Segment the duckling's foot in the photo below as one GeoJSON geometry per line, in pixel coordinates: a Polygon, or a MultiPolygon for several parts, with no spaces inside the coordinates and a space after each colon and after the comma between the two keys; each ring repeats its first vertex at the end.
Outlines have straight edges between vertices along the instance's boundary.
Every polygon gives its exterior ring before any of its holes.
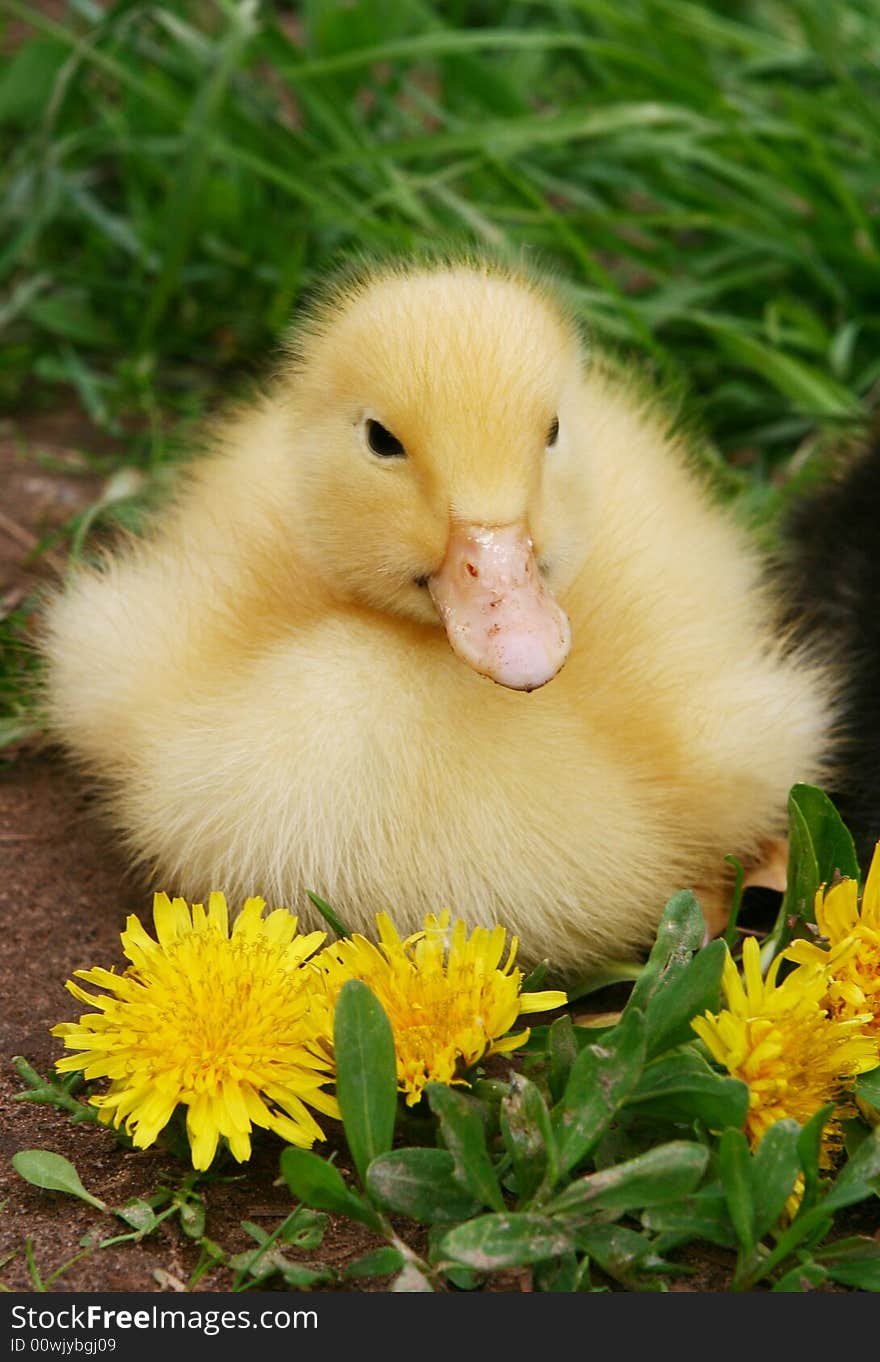
{"type": "MultiPolygon", "coordinates": [[[[765,888],[784,894],[787,884],[788,838],[769,838],[762,846],[755,860],[744,867],[742,891],[751,888],[765,888]]],[[[704,945],[726,929],[731,912],[734,879],[732,875],[721,884],[694,891],[702,909],[706,925],[704,945]]]]}
{"type": "Polygon", "coordinates": [[[787,837],[769,839],[763,846],[755,864],[745,870],[743,880],[743,890],[752,887],[768,888],[781,893],[785,892],[787,885],[787,875],[789,844],[787,837]]]}

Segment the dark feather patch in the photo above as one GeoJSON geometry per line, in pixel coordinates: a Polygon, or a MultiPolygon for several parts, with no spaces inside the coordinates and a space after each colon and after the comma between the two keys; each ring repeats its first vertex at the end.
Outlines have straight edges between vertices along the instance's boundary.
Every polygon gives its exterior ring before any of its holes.
{"type": "Polygon", "coordinates": [[[880,433],[840,475],[796,505],[787,524],[787,594],[792,605],[792,621],[799,636],[815,643],[837,668],[842,666],[846,680],[837,753],[839,776],[829,793],[853,835],[861,864],[866,867],[880,835],[880,433]]]}

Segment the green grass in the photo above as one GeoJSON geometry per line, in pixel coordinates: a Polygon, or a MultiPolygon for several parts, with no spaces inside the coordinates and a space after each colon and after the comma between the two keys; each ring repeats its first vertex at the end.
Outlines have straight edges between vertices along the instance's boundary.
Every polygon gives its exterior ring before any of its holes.
{"type": "MultiPolygon", "coordinates": [[[[821,471],[825,451],[869,420],[880,389],[877,217],[880,202],[880,15],[874,0],[682,3],[678,0],[544,0],[528,3],[360,0],[351,6],[312,0],[298,7],[224,0],[168,4],[71,0],[60,20],[44,16],[27,0],[0,0],[13,53],[0,72],[0,405],[12,416],[74,401],[118,442],[119,460],[154,474],[173,460],[183,431],[223,392],[254,380],[272,355],[300,298],[350,252],[393,252],[464,242],[533,258],[556,274],[594,339],[669,393],[724,492],[767,534],[789,489],[821,471]]],[[[27,728],[31,670],[20,658],[21,618],[2,623],[0,710],[6,737],[27,728]]]]}
{"type": "Polygon", "coordinates": [[[872,0],[692,4],[671,0],[571,0],[567,3],[304,3],[294,23],[286,6],[222,0],[168,5],[71,1],[63,21],[39,17],[25,0],[3,0],[10,19],[30,18],[30,32],[1,77],[0,321],[4,334],[0,392],[9,406],[59,400],[70,387],[99,425],[120,430],[134,413],[149,419],[258,366],[283,332],[297,300],[340,255],[353,249],[405,251],[442,238],[531,253],[559,273],[597,341],[613,345],[678,392],[712,446],[742,462],[762,487],[802,441],[863,417],[879,378],[876,228],[880,147],[880,15],[872,0]]]}

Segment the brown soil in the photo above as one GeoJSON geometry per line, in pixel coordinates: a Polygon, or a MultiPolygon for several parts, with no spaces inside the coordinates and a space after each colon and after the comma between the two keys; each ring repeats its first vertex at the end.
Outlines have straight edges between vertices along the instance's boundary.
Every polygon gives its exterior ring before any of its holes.
{"type": "MultiPolygon", "coordinates": [[[[25,1087],[11,1061],[21,1055],[43,1076],[63,1051],[48,1029],[58,1021],[77,1018],[82,1008],[63,988],[75,969],[121,961],[119,934],[131,911],[149,924],[152,887],[131,875],[97,817],[89,794],[57,754],[32,741],[0,754],[0,995],[4,1001],[0,1029],[0,1286],[15,1292],[34,1290],[36,1271],[52,1292],[184,1291],[199,1262],[199,1249],[172,1218],[141,1242],[82,1250],[85,1235],[97,1240],[125,1230],[119,1221],[66,1194],[38,1190],[20,1178],[9,1164],[17,1150],[50,1149],[72,1160],[88,1190],[114,1207],[154,1192],[162,1184],[179,1186],[187,1168],[165,1151],[124,1151],[112,1133],[93,1125],[75,1124],[58,1109],[19,1100],[25,1087]]],[[[95,454],[102,442],[76,418],[64,415],[0,426],[0,612],[12,608],[63,565],[65,546],[31,561],[34,545],[98,495],[100,480],[76,452],[77,444],[95,454]]],[[[278,1178],[279,1140],[267,1135],[256,1143],[252,1162],[204,1185],[207,1235],[229,1254],[255,1247],[240,1223],[248,1219],[270,1232],[292,1208],[290,1194],[278,1178]]],[[[322,1246],[310,1255],[287,1249],[287,1257],[321,1261],[339,1270],[378,1243],[369,1232],[350,1222],[332,1220],[322,1246]]],[[[724,1292],[730,1279],[731,1255],[709,1248],[680,1255],[690,1273],[669,1284],[674,1291],[724,1292]]],[[[200,1276],[192,1290],[230,1291],[231,1270],[220,1266],[200,1276]]],[[[499,1274],[488,1290],[529,1291],[531,1277],[526,1273],[499,1274]]],[[[876,1210],[858,1211],[848,1232],[874,1232],[880,1219],[876,1210]]],[[[356,1279],[334,1290],[386,1290],[387,1279],[356,1279]]],[[[343,1174],[350,1170],[346,1147],[330,1138],[343,1174]]],[[[420,1232],[408,1224],[402,1234],[418,1251],[420,1232]]]]}

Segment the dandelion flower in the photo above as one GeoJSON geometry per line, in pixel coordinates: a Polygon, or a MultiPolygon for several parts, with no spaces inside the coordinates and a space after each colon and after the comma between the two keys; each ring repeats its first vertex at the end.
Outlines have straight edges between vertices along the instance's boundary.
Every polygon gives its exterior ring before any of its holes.
{"type": "Polygon", "coordinates": [[[194,1168],[207,1169],[223,1136],[239,1163],[250,1158],[252,1126],[271,1129],[289,1143],[308,1148],[324,1135],[309,1108],[338,1117],[337,1100],[323,1089],[332,1076],[332,1060],[319,1040],[328,1030],[328,1004],[319,973],[308,960],[325,939],[321,931],[297,936],[297,919],[280,908],[263,917],[264,900],[249,898],[231,929],[225,896],[213,892],[207,908],[159,893],[154,898],[155,941],[133,915],[120,938],[129,965],[121,975],[100,967],[76,972],[76,977],[106,992],[95,996],[70,980],[66,986],[75,998],[99,1009],[52,1029],[75,1054],[56,1061],[59,1072],[82,1070],[87,1079],[109,1078],[109,1091],[91,1098],[102,1122],[126,1129],[139,1149],[152,1144],[180,1104],[184,1107],[194,1168]]]}
{"type": "Polygon", "coordinates": [[[784,954],[801,965],[820,965],[827,970],[827,993],[824,1003],[832,1017],[845,1019],[865,1013],[871,1014],[865,1029],[874,1036],[875,1044],[880,1044],[880,843],[877,844],[865,884],[860,907],[858,901],[858,885],[855,879],[845,878],[830,887],[821,886],[816,895],[815,912],[817,926],[828,944],[824,946],[806,941],[795,941],[784,954]]]}
{"type": "Polygon", "coordinates": [[[565,1005],[567,995],[559,990],[521,994],[522,972],[513,966],[518,942],[513,937],[505,964],[501,965],[507,931],[502,927],[474,929],[469,937],[463,921],[450,925],[450,912],[445,909],[439,916],[427,915],[424,930],[401,940],[386,914],[377,914],[378,946],[358,935],[328,945],[318,957],[332,1002],[347,979],[358,978],[369,986],[383,1006],[393,1029],[397,1057],[398,1085],[410,1106],[418,1101],[427,1082],[467,1083],[462,1074],[487,1055],[512,1052],[526,1042],[530,1030],[509,1034],[520,1015],[565,1005]]]}
{"type": "Polygon", "coordinates": [[[749,1087],[749,1106],[744,1131],[755,1149],[770,1126],[781,1119],[792,1118],[803,1126],[824,1104],[833,1101],[838,1105],[823,1134],[822,1161],[829,1168],[841,1141],[840,1117],[854,1114],[849,1091],[852,1078],[876,1065],[876,1045],[863,1029],[865,1016],[854,1016],[845,1020],[831,1019],[822,1004],[826,989],[825,971],[817,967],[796,969],[777,985],[782,956],[777,956],[762,979],[758,943],[754,938],[746,938],[743,949],[743,979],[728,953],[722,981],[728,1007],[717,1014],[708,1012],[690,1023],[718,1062],[749,1087]]]}

